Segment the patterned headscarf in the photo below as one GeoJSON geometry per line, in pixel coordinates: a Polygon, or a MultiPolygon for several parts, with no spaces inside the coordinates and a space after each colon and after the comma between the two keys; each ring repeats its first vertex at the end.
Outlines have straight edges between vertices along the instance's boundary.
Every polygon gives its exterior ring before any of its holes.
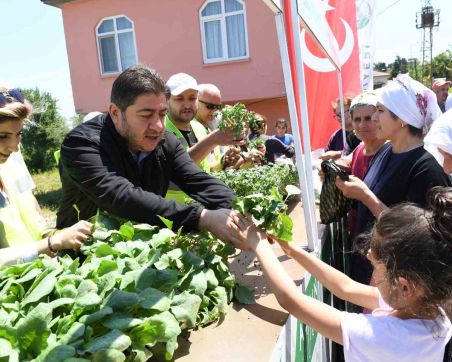
{"type": "Polygon", "coordinates": [[[442,114],[437,102],[435,93],[431,90],[412,78],[407,74],[399,74],[396,78],[383,87],[377,90],[378,101],[405,122],[419,129],[429,128],[433,121],[442,114]]]}

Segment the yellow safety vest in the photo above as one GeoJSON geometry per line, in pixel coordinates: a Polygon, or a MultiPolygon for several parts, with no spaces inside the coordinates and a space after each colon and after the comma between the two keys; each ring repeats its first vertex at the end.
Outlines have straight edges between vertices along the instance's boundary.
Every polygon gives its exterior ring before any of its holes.
{"type": "Polygon", "coordinates": [[[26,244],[35,241],[42,239],[43,226],[40,222],[42,218],[39,214],[36,208],[35,199],[30,188],[25,185],[27,183],[29,175],[25,165],[15,161],[10,156],[9,160],[0,166],[0,175],[3,186],[3,195],[1,196],[0,215],[0,247],[6,247],[26,244]]]}

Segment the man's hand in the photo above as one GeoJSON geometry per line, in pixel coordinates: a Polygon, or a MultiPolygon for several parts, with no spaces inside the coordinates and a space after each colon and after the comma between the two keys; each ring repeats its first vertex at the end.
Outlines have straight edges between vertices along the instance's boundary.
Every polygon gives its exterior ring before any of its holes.
{"type": "Polygon", "coordinates": [[[204,209],[201,214],[198,226],[198,229],[202,231],[209,231],[219,239],[225,242],[231,242],[238,248],[246,250],[250,250],[248,246],[242,242],[241,232],[246,229],[246,218],[241,214],[238,211],[227,209],[210,210],[204,209]]]}
{"type": "Polygon", "coordinates": [[[219,129],[215,129],[211,134],[212,137],[214,137],[216,146],[217,145],[224,146],[228,146],[232,145],[237,146],[243,145],[247,142],[246,139],[235,140],[234,137],[232,130],[227,130],[223,131],[219,129]]]}

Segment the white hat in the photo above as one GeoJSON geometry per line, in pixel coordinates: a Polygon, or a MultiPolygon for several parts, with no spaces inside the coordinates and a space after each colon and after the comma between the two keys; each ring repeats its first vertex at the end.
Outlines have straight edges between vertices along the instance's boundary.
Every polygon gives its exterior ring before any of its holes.
{"type": "Polygon", "coordinates": [[[178,73],[171,76],[168,80],[166,84],[170,91],[171,95],[177,96],[178,95],[189,89],[192,89],[198,91],[198,85],[196,80],[191,76],[185,73],[178,73]]]}
{"type": "Polygon", "coordinates": [[[435,93],[417,81],[413,79],[407,74],[399,74],[396,78],[388,82],[384,87],[380,88],[376,91],[379,102],[391,111],[398,117],[405,122],[416,128],[421,129],[425,126],[429,127],[442,113],[438,106],[435,93]]]}

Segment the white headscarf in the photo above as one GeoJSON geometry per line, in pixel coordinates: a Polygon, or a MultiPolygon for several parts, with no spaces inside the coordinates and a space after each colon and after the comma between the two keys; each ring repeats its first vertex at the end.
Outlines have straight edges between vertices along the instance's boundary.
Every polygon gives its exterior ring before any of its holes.
{"type": "Polygon", "coordinates": [[[395,114],[403,121],[419,129],[428,128],[436,118],[438,118],[442,113],[438,105],[435,93],[431,90],[412,78],[407,74],[399,74],[395,80],[389,81],[387,85],[377,90],[378,101],[395,114]]]}
{"type": "Polygon", "coordinates": [[[447,153],[452,154],[452,109],[445,113],[434,122],[430,130],[424,139],[424,147],[428,152],[432,154],[440,165],[443,166],[444,159],[443,155],[439,153],[438,148],[440,148],[447,153]]]}
{"type": "Polygon", "coordinates": [[[356,107],[365,106],[376,106],[376,104],[378,100],[376,95],[375,92],[368,91],[364,91],[353,98],[350,107],[350,111],[353,111],[356,107]]]}

